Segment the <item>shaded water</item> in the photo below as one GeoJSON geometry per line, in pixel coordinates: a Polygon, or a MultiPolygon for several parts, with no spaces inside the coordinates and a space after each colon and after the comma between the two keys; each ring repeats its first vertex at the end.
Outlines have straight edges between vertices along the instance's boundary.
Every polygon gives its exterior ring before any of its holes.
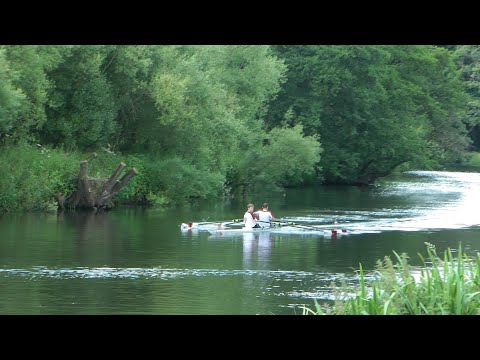
{"type": "Polygon", "coordinates": [[[424,242],[435,243],[439,254],[448,247],[456,248],[460,241],[468,254],[480,251],[480,217],[476,208],[480,202],[480,173],[410,172],[398,180],[385,182],[379,187],[364,189],[353,187],[321,187],[314,189],[289,190],[285,193],[250,199],[257,207],[267,199],[277,217],[304,224],[320,224],[348,229],[347,236],[327,237],[320,233],[291,232],[250,234],[215,238],[207,232],[179,231],[180,222],[226,220],[242,217],[245,210],[243,202],[211,203],[165,211],[155,209],[119,208],[105,214],[94,215],[85,213],[2,215],[0,222],[0,314],[300,314],[299,304],[313,307],[313,299],[332,300],[331,282],[344,278],[353,285],[357,284],[356,270],[361,262],[364,269],[373,270],[376,260],[392,255],[392,251],[408,253],[413,265],[421,263],[417,253],[426,254],[424,242]]]}

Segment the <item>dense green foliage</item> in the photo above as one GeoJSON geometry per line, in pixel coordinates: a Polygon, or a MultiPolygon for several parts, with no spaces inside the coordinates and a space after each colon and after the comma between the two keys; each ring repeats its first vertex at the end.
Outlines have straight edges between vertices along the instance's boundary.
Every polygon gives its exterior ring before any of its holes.
{"type": "MultiPolygon", "coordinates": [[[[140,174],[120,195],[119,200],[137,203],[164,204],[184,202],[193,199],[235,194],[247,194],[257,188],[270,188],[321,183],[372,184],[377,178],[391,174],[396,168],[439,168],[449,164],[466,162],[465,151],[478,149],[480,94],[479,80],[480,52],[477,46],[450,47],[420,46],[170,46],[103,45],[44,46],[25,45],[21,46],[0,46],[0,166],[9,169],[15,167],[15,154],[27,154],[29,143],[34,149],[37,143],[55,153],[62,154],[73,164],[57,164],[58,184],[68,175],[58,172],[79,166],[77,161],[93,151],[102,155],[94,161],[102,165],[106,177],[121,160],[140,170],[140,174]]],[[[39,184],[32,180],[43,178],[36,167],[28,165],[29,156],[22,165],[29,168],[31,179],[27,182],[19,179],[20,172],[13,171],[9,181],[2,179],[0,211],[41,208],[50,202],[51,194],[37,192],[39,184]],[[12,192],[37,194],[33,202],[18,203],[12,192]]]]}
{"type": "Polygon", "coordinates": [[[464,82],[467,93],[471,96],[466,105],[468,130],[470,136],[473,140],[477,150],[480,149],[480,126],[478,123],[478,118],[480,115],[480,46],[465,45],[463,46],[459,46],[455,49],[454,58],[461,72],[461,78],[464,82]]]}
{"type": "Polygon", "coordinates": [[[316,311],[306,308],[304,313],[358,315],[478,315],[480,307],[480,253],[474,259],[470,259],[466,254],[462,252],[461,245],[456,253],[460,255],[455,259],[450,248],[445,252],[443,260],[438,256],[433,245],[427,243],[428,262],[420,255],[423,265],[417,275],[408,263],[408,257],[404,254],[400,256],[394,252],[397,261],[395,265],[389,257],[377,263],[376,277],[369,286],[360,265],[360,289],[354,290],[345,285],[337,292],[334,305],[325,309],[316,303],[316,311]]]}
{"type": "Polygon", "coordinates": [[[450,51],[432,46],[276,46],[276,51],[288,66],[287,82],[277,98],[272,104],[266,121],[270,128],[283,124],[303,124],[307,134],[318,134],[324,150],[322,161],[323,175],[326,182],[335,183],[372,183],[376,178],[390,174],[397,166],[408,162],[417,167],[437,166],[447,161],[456,161],[470,142],[467,136],[465,111],[468,98],[458,74],[450,51]]]}
{"type": "Polygon", "coordinates": [[[54,194],[58,192],[69,193],[73,191],[76,185],[75,177],[78,173],[78,164],[81,159],[79,155],[35,145],[21,143],[13,147],[5,147],[0,153],[0,163],[2,167],[2,176],[0,176],[0,211],[12,211],[28,209],[47,211],[57,210],[54,194]]]}

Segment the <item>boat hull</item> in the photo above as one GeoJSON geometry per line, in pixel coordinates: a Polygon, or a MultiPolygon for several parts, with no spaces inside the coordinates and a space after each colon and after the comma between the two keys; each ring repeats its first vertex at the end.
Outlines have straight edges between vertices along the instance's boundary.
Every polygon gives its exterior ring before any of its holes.
{"type": "Polygon", "coordinates": [[[212,222],[193,222],[191,223],[182,223],[180,227],[182,231],[208,231],[210,234],[218,236],[229,235],[235,235],[247,233],[257,233],[268,232],[289,233],[310,234],[327,236],[333,236],[331,237],[346,235],[347,231],[344,229],[335,229],[321,228],[310,225],[303,225],[297,224],[293,225],[285,224],[286,226],[278,225],[267,228],[252,228],[248,229],[243,227],[239,228],[233,228],[229,226],[236,225],[229,222],[220,222],[216,223],[212,222]]]}
{"type": "Polygon", "coordinates": [[[335,237],[345,235],[347,234],[347,231],[343,229],[327,229],[309,228],[305,227],[301,228],[294,226],[285,226],[283,227],[257,228],[249,229],[242,228],[238,229],[231,229],[227,228],[223,229],[208,229],[208,232],[212,235],[216,236],[239,235],[249,233],[283,233],[281,234],[289,233],[293,233],[307,235],[315,235],[327,237],[335,237]]]}
{"type": "Polygon", "coordinates": [[[234,229],[208,229],[209,233],[213,235],[220,235],[237,234],[250,233],[254,233],[271,232],[277,230],[277,231],[281,229],[272,227],[270,227],[272,228],[252,228],[248,229],[244,228],[234,229]]]}
{"type": "Polygon", "coordinates": [[[226,222],[220,222],[216,223],[210,222],[192,222],[188,223],[182,223],[179,228],[183,231],[194,230],[203,231],[219,229],[224,229],[226,225],[227,226],[231,224],[232,223],[226,222]]]}

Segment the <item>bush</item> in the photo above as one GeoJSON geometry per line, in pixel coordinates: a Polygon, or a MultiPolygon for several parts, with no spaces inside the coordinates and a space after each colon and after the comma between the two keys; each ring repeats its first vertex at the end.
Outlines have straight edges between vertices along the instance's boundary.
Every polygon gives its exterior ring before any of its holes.
{"type": "Polygon", "coordinates": [[[0,153],[0,165],[3,174],[0,178],[0,212],[8,212],[24,210],[32,210],[51,211],[57,208],[53,195],[58,192],[69,195],[76,189],[74,180],[78,173],[79,154],[73,153],[66,153],[59,150],[55,150],[39,145],[19,144],[14,146],[5,148],[0,153]]]}

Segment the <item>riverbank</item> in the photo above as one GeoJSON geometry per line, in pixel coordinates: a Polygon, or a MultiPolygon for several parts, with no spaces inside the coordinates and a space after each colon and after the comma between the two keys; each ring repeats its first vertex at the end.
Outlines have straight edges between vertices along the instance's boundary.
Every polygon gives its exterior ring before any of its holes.
{"type": "Polygon", "coordinates": [[[447,168],[448,171],[452,171],[473,172],[480,172],[480,152],[472,152],[467,155],[467,160],[464,164],[460,164],[452,165],[448,167],[447,168]]]}

